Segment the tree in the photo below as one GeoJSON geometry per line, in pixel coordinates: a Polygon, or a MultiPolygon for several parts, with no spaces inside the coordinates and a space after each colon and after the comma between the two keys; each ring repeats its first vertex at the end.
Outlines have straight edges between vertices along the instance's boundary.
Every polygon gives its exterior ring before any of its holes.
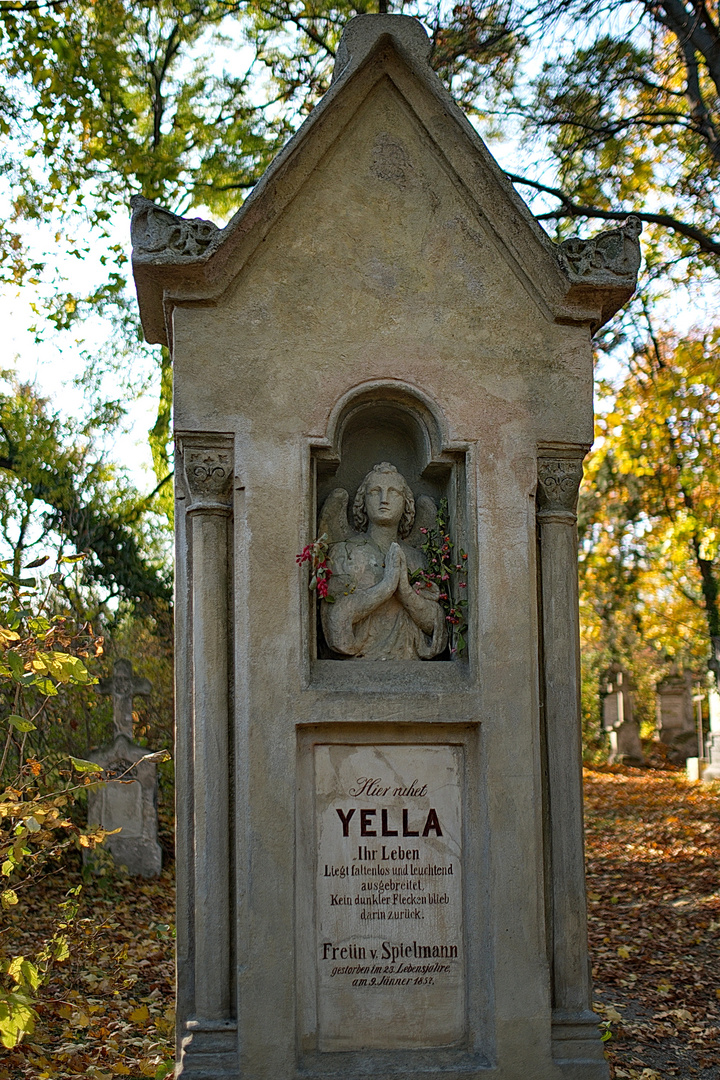
{"type": "Polygon", "coordinates": [[[624,380],[617,390],[605,389],[614,406],[598,419],[599,444],[590,460],[581,507],[581,571],[587,628],[596,618],[604,625],[603,637],[609,660],[624,659],[649,646],[661,660],[669,657],[691,667],[706,663],[718,682],[720,670],[720,331],[682,338],[653,332],[651,326],[647,337],[637,340],[624,380]]]}
{"type": "Polygon", "coordinates": [[[129,601],[149,611],[157,602],[168,604],[171,595],[170,578],[164,566],[164,552],[147,519],[154,497],[141,498],[116,468],[104,462],[98,443],[99,433],[113,429],[117,418],[112,409],[81,426],[61,418],[35,390],[8,377],[6,393],[0,393],[0,539],[16,573],[29,555],[55,550],[60,556],[69,544],[71,553],[84,555],[77,587],[84,589],[83,597],[70,597],[71,582],[64,583],[66,595],[85,613],[90,590],[95,592],[95,604],[101,608],[112,598],[129,601]]]}

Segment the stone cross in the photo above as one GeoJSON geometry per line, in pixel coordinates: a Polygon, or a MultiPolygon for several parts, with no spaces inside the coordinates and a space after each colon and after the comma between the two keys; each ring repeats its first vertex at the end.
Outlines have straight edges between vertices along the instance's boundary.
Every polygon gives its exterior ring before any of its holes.
{"type": "Polygon", "coordinates": [[[111,695],[113,702],[113,739],[121,734],[132,740],[133,734],[133,723],[132,708],[133,698],[137,695],[148,696],[151,692],[151,684],[148,679],[136,677],[133,672],[132,663],[125,659],[119,659],[113,664],[113,676],[99,679],[97,691],[100,695],[111,695]]]}

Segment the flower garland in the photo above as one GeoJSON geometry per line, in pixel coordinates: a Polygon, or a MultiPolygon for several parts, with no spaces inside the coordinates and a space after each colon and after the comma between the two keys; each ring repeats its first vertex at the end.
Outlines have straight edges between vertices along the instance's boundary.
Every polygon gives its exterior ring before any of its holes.
{"type": "Polygon", "coordinates": [[[307,562],[311,565],[311,576],[309,584],[309,589],[317,592],[318,597],[329,603],[334,602],[334,598],[328,595],[329,580],[333,574],[327,563],[328,551],[328,535],[324,533],[309,545],[305,546],[300,554],[296,556],[296,563],[301,566],[307,562]]]}
{"type": "Polygon", "coordinates": [[[435,528],[420,528],[425,538],[421,548],[426,557],[427,567],[419,570],[411,575],[411,582],[417,589],[422,581],[429,587],[434,583],[440,590],[438,599],[445,613],[451,655],[460,654],[466,650],[467,620],[465,610],[467,606],[467,553],[459,548],[459,562],[455,561],[458,557],[453,555],[455,545],[449,536],[447,520],[448,513],[447,500],[443,499],[437,512],[435,528]]]}

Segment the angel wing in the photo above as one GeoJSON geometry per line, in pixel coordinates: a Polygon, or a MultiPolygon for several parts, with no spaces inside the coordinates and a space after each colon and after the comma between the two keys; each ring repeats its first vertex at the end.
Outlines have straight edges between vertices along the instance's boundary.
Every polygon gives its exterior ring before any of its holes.
{"type": "Polygon", "coordinates": [[[419,549],[425,541],[427,535],[420,530],[430,530],[436,526],[437,506],[434,500],[426,495],[419,495],[415,501],[415,519],[412,531],[406,539],[407,544],[419,549]]]}
{"type": "Polygon", "coordinates": [[[326,533],[329,544],[345,541],[351,538],[353,531],[350,526],[347,512],[349,497],[347,490],[340,488],[335,488],[330,494],[325,501],[319,515],[318,530],[319,537],[326,533]]]}

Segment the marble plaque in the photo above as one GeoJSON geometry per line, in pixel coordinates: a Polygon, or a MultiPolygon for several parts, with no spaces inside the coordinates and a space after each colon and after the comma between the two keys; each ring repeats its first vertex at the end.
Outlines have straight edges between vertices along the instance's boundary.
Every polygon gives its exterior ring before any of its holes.
{"type": "Polygon", "coordinates": [[[362,745],[330,744],[315,746],[316,866],[316,939],[319,1047],[321,1051],[439,1047],[457,1044],[465,1033],[465,975],[463,925],[462,852],[463,748],[455,745],[362,745]]]}

